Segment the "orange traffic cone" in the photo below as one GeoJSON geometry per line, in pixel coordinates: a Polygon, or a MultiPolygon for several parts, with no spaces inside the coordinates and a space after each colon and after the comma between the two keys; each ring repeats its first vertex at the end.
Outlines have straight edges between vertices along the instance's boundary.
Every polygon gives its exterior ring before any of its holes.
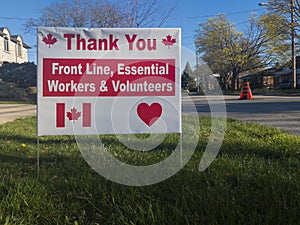
{"type": "Polygon", "coordinates": [[[242,89],[240,93],[240,98],[238,99],[243,99],[243,94],[242,89]]]}
{"type": "Polygon", "coordinates": [[[240,93],[240,98],[239,98],[240,100],[245,99],[253,99],[253,96],[251,90],[249,81],[243,81],[243,85],[242,89],[240,93]]]}

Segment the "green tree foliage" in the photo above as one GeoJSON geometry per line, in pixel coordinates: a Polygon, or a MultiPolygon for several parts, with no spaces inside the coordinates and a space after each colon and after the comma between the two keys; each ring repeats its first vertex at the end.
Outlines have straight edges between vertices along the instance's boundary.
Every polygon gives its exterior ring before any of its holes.
{"type": "Polygon", "coordinates": [[[285,23],[287,22],[284,17],[280,16],[277,14],[267,14],[260,16],[258,22],[263,30],[268,40],[265,45],[266,51],[271,57],[270,64],[274,65],[278,65],[283,66],[286,62],[290,60],[291,56],[291,51],[290,53],[291,48],[289,43],[291,39],[289,33],[289,26],[285,23]]]}
{"type": "Polygon", "coordinates": [[[239,47],[236,44],[243,34],[238,32],[233,28],[233,24],[227,20],[227,18],[223,15],[219,15],[213,18],[209,18],[206,23],[199,24],[199,28],[198,33],[196,37],[195,43],[197,51],[200,55],[204,61],[208,62],[209,67],[216,73],[218,73],[222,76],[221,82],[221,86],[226,89],[226,79],[230,74],[232,70],[232,60],[237,52],[239,47]]]}
{"type": "MultiPolygon", "coordinates": [[[[299,29],[299,22],[298,22],[300,18],[300,0],[267,0],[266,4],[268,12],[268,15],[275,14],[280,17],[283,18],[285,18],[285,22],[281,25],[291,27],[291,16],[292,10],[294,11],[295,21],[295,27],[299,29]],[[292,1],[293,1],[294,5],[294,8],[292,8],[292,1]]],[[[280,25],[279,29],[281,27],[280,25]]]]}
{"type": "Polygon", "coordinates": [[[260,21],[263,26],[265,26],[267,32],[266,33],[271,40],[269,44],[270,44],[270,51],[272,51],[274,55],[277,59],[277,63],[281,66],[291,63],[291,49],[292,29],[295,29],[296,35],[295,34],[296,42],[296,48],[300,47],[299,46],[299,35],[296,34],[300,32],[300,0],[268,0],[266,3],[267,8],[267,12],[265,15],[261,16],[260,21]],[[292,10],[294,14],[294,23],[292,23],[292,10]],[[292,2],[294,3],[294,7],[292,7],[292,2]],[[275,40],[272,39],[275,37],[275,40]]]}
{"type": "Polygon", "coordinates": [[[272,64],[276,54],[282,53],[285,49],[285,45],[281,45],[282,49],[277,46],[277,51],[275,55],[273,44],[285,37],[278,35],[278,31],[273,31],[273,34],[267,33],[273,28],[266,22],[268,18],[262,18],[258,19],[254,16],[250,17],[248,26],[244,32],[240,32],[235,29],[234,24],[229,21],[225,15],[221,14],[213,18],[208,19],[206,23],[200,24],[195,40],[195,45],[198,53],[204,61],[206,61],[214,73],[220,74],[220,84],[222,89],[226,90],[228,86],[228,82],[230,79],[230,88],[235,91],[236,87],[236,80],[239,73],[252,70],[263,67],[268,64],[272,64]]]}
{"type": "Polygon", "coordinates": [[[190,65],[189,62],[187,62],[184,70],[181,77],[181,83],[182,89],[186,90],[193,91],[197,90],[196,84],[195,77],[193,70],[192,70],[190,65]]]}

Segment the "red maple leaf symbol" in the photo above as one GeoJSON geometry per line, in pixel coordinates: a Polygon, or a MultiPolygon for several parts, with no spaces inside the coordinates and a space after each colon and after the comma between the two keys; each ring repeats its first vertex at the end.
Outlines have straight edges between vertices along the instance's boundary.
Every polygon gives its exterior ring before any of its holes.
{"type": "Polygon", "coordinates": [[[67,111],[67,116],[69,120],[79,120],[77,119],[81,116],[81,112],[78,112],[76,108],[74,106],[68,113],[67,111]]]}
{"type": "Polygon", "coordinates": [[[53,38],[52,34],[49,33],[46,38],[45,36],[42,40],[43,42],[49,46],[50,49],[50,46],[55,44],[57,42],[57,38],[53,38]]]}
{"type": "Polygon", "coordinates": [[[174,44],[176,43],[176,39],[172,38],[172,36],[171,35],[167,35],[166,38],[162,39],[162,43],[166,46],[168,46],[168,48],[174,44]]]}

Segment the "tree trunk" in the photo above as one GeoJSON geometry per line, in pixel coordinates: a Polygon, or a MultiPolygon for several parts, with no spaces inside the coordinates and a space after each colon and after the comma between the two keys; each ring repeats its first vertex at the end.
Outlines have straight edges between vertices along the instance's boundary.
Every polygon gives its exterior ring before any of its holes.
{"type": "Polygon", "coordinates": [[[226,76],[221,76],[219,80],[219,81],[221,88],[223,91],[227,91],[227,84],[226,80],[227,82],[226,76]]]}
{"type": "Polygon", "coordinates": [[[232,91],[235,91],[236,89],[236,82],[238,73],[237,72],[233,72],[232,75],[231,83],[231,87],[232,91]]]}

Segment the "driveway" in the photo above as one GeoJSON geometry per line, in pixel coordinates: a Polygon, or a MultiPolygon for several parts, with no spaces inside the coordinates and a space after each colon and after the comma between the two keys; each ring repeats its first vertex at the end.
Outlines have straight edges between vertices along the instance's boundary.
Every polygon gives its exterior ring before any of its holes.
{"type": "Polygon", "coordinates": [[[26,104],[0,104],[0,124],[4,124],[4,123],[12,121],[16,119],[17,118],[22,118],[24,117],[36,115],[36,105],[26,104]]]}

